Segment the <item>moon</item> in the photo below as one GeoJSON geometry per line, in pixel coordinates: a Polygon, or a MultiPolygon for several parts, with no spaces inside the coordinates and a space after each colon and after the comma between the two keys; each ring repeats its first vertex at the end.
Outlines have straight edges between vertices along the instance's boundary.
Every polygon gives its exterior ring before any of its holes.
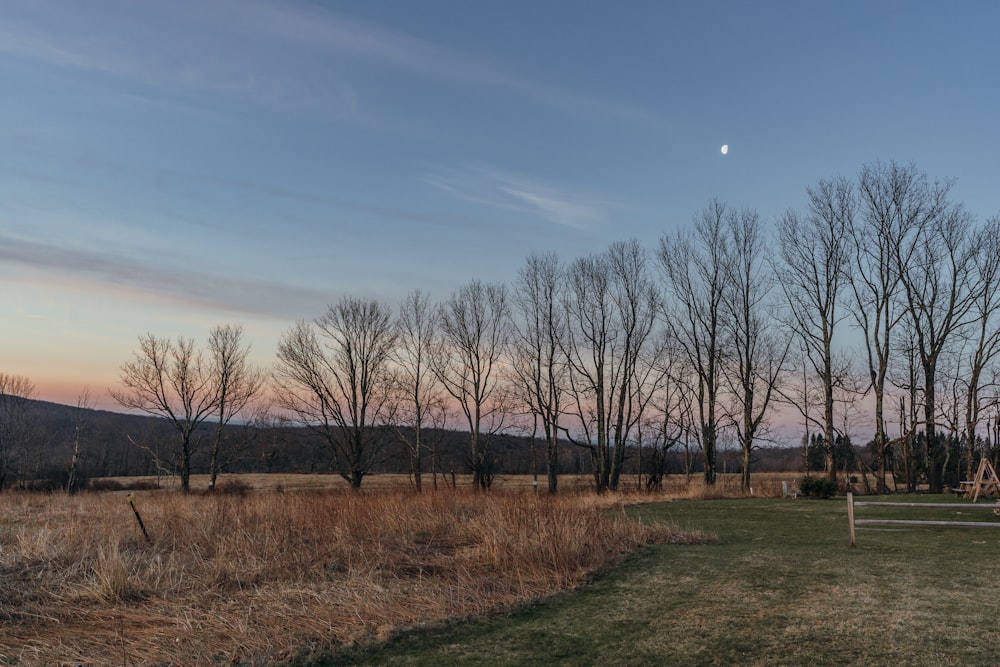
{"type": "Polygon", "coordinates": [[[729,150],[729,148],[728,144],[724,144],[721,148],[720,150],[723,155],[727,154],[729,150]]]}

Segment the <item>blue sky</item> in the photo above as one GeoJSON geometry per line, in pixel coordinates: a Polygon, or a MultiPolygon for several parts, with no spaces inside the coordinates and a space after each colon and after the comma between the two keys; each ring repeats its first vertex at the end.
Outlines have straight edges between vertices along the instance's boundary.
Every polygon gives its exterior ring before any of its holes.
{"type": "Polygon", "coordinates": [[[357,2],[6,0],[0,8],[0,370],[31,376],[44,398],[72,402],[85,384],[109,408],[107,393],[142,333],[204,337],[216,323],[244,322],[260,363],[270,365],[279,333],[348,293],[395,302],[415,286],[440,299],[471,278],[508,281],[529,252],[555,250],[566,259],[601,250],[614,240],[634,237],[652,247],[663,233],[685,224],[714,197],[758,210],[768,222],[803,204],[805,187],[833,174],[851,175],[874,159],[912,161],[933,177],[957,178],[953,193],[982,218],[998,213],[999,6],[991,2],[657,2],[405,0],[357,2]]]}

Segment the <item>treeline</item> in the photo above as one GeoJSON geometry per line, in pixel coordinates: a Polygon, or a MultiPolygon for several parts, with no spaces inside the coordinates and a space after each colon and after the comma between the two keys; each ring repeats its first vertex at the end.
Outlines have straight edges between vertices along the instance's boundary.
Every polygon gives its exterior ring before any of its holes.
{"type": "MultiPolygon", "coordinates": [[[[31,425],[30,447],[15,455],[6,484],[19,489],[50,491],[68,488],[71,467],[75,468],[74,491],[88,488],[91,481],[109,477],[178,477],[179,468],[169,455],[175,448],[175,435],[164,419],[29,400],[25,404],[25,421],[31,425]]],[[[333,474],[337,472],[321,438],[301,426],[279,425],[268,427],[255,426],[251,434],[244,425],[232,426],[226,434],[226,464],[221,473],[300,473],[333,474]]],[[[460,431],[435,431],[429,435],[437,445],[426,457],[424,475],[427,484],[439,488],[451,487],[454,477],[469,473],[467,457],[468,434],[460,431]]],[[[506,435],[495,440],[493,464],[496,477],[545,474],[540,443],[526,436],[506,435]]],[[[758,472],[801,472],[806,461],[801,447],[764,447],[755,452],[753,467],[758,472]]],[[[664,473],[688,477],[703,474],[701,460],[694,452],[678,450],[669,454],[664,473]]],[[[625,473],[629,486],[646,486],[650,454],[631,446],[626,453],[625,473]]],[[[411,474],[405,447],[399,442],[389,444],[383,460],[372,470],[373,474],[411,474]]],[[[194,474],[209,472],[209,444],[214,434],[213,424],[203,425],[195,435],[191,467],[194,474]]],[[[559,470],[566,475],[591,475],[590,459],[582,449],[564,448],[560,451],[559,470]]],[[[720,469],[738,474],[741,460],[737,450],[727,450],[720,469]]]]}
{"type": "Polygon", "coordinates": [[[951,181],[932,181],[912,164],[866,164],[854,178],[835,177],[806,188],[808,205],[766,226],[755,210],[713,201],[684,229],[663,236],[652,250],[633,240],[613,243],[605,251],[565,261],[553,253],[528,256],[510,284],[470,281],[440,302],[415,289],[398,305],[346,295],[314,320],[297,322],[281,337],[272,369],[254,368],[239,325],[217,326],[202,350],[191,340],[143,336],[113,395],[124,408],[162,417],[175,434],[167,457],[136,441],[161,466],[169,459],[187,490],[197,434],[215,428],[207,446],[212,485],[225,460],[232,424],[252,425],[255,434],[285,421],[311,433],[331,467],[356,487],[390,457],[405,459],[418,489],[442,432],[465,432],[464,463],[479,490],[491,487],[500,444],[516,435],[539,443],[549,491],[555,492],[566,461],[584,453],[597,491],[618,488],[634,450],[646,453],[642,463],[649,488],[658,486],[678,451],[696,451],[705,483],[714,484],[721,443],[733,442],[742,454],[743,487],[748,490],[755,451],[774,439],[773,418],[779,407],[798,415],[804,446],[822,449],[822,471],[832,479],[842,469],[837,448],[864,427],[875,435],[854,463],[873,476],[876,490],[886,491],[891,470],[913,491],[922,482],[939,491],[952,476],[968,476],[997,439],[1000,272],[1000,219],[982,222],[951,196],[951,181]]]}
{"type": "MultiPolygon", "coordinates": [[[[179,467],[169,454],[175,450],[175,435],[164,419],[27,400],[22,421],[30,426],[29,447],[14,454],[6,484],[21,489],[46,491],[89,488],[91,481],[109,477],[178,477],[179,467]]],[[[322,439],[299,425],[240,425],[229,427],[225,439],[226,462],[222,473],[304,473],[329,474],[337,472],[322,439]]],[[[433,488],[449,488],[455,477],[469,472],[467,457],[468,434],[460,431],[432,431],[427,441],[437,443],[425,458],[424,476],[433,488]]],[[[820,434],[814,434],[806,446],[762,446],[753,451],[752,471],[815,474],[825,470],[825,447],[820,434]]],[[[496,440],[492,465],[497,476],[545,474],[540,443],[526,436],[506,435],[496,440]]],[[[857,488],[872,490],[871,470],[875,457],[874,440],[863,447],[853,444],[849,437],[838,437],[833,448],[836,470],[857,488]]],[[[657,454],[632,445],[627,448],[623,473],[626,487],[648,489],[652,459],[657,454]]],[[[704,473],[703,460],[694,450],[681,448],[668,452],[663,463],[663,474],[690,478],[704,473]]],[[[412,474],[405,447],[398,441],[389,443],[384,458],[371,473],[412,474]]],[[[559,453],[559,470],[565,475],[592,475],[590,457],[580,448],[562,448],[559,453]]],[[[210,460],[207,446],[215,430],[207,423],[195,434],[191,465],[192,473],[208,473],[210,460]]],[[[965,473],[961,442],[950,438],[943,447],[951,459],[943,465],[946,483],[956,486],[965,473]]],[[[719,471],[734,474],[742,473],[742,453],[734,448],[722,448],[719,459],[719,471]]],[[[891,448],[887,463],[888,471],[905,482],[902,448],[891,448]]],[[[997,468],[1000,464],[1000,447],[980,441],[978,446],[997,468]]]]}

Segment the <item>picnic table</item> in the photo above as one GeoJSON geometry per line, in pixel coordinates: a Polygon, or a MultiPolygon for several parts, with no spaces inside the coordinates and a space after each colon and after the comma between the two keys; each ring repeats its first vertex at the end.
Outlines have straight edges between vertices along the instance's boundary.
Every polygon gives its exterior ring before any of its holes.
{"type": "Polygon", "coordinates": [[[979,464],[974,480],[964,480],[960,482],[958,487],[952,488],[952,492],[959,494],[965,498],[972,497],[974,503],[980,495],[995,495],[1000,496],[1000,480],[991,462],[986,459],[982,459],[979,464]]]}
{"type": "MultiPolygon", "coordinates": [[[[970,497],[975,494],[976,486],[975,481],[969,480],[962,480],[957,487],[952,487],[951,491],[963,497],[970,497]]],[[[989,481],[980,484],[979,495],[995,495],[1000,496],[1000,483],[993,481],[989,481]]]]}

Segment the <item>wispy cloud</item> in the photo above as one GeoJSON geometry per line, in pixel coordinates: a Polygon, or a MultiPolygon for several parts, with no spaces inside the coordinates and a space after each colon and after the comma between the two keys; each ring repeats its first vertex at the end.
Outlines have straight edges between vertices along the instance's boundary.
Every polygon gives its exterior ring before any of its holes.
{"type": "Polygon", "coordinates": [[[362,90],[373,69],[356,64],[376,65],[449,83],[498,89],[573,115],[586,115],[628,123],[670,128],[670,119],[626,101],[576,92],[555,83],[540,80],[473,53],[456,50],[382,25],[342,15],[322,5],[249,0],[213,2],[115,3],[96,8],[90,3],[67,10],[34,4],[32,10],[0,14],[0,53],[26,61],[130,80],[136,87],[179,89],[207,95],[225,95],[262,105],[322,113],[330,117],[370,123],[377,111],[366,104],[362,90]]]}
{"type": "Polygon", "coordinates": [[[506,90],[528,99],[575,114],[583,113],[632,123],[669,128],[674,124],[662,115],[625,101],[585,95],[514,71],[471,53],[458,51],[394,30],[371,23],[343,16],[323,8],[240,0],[239,5],[241,20],[251,23],[258,31],[278,36],[290,43],[299,44],[307,43],[318,49],[345,53],[445,80],[506,90]]]}
{"type": "Polygon", "coordinates": [[[422,178],[428,184],[457,198],[499,209],[531,215],[558,225],[580,229],[589,229],[608,221],[613,204],[564,189],[559,189],[522,175],[483,165],[468,165],[456,167],[437,167],[428,171],[422,178]]]}
{"type": "MultiPolygon", "coordinates": [[[[445,211],[423,210],[387,205],[361,199],[279,185],[264,181],[174,168],[145,162],[116,159],[90,153],[81,148],[59,144],[49,145],[42,138],[34,136],[22,141],[5,141],[0,137],[0,174],[18,180],[74,190],[101,187],[101,183],[132,181],[138,184],[140,193],[147,191],[166,196],[169,201],[187,200],[196,197],[218,198],[220,192],[237,193],[242,202],[248,196],[296,205],[305,204],[318,210],[337,211],[391,222],[449,229],[474,227],[484,231],[496,228],[497,220],[479,216],[461,215],[445,211]],[[71,165],[71,169],[56,169],[60,165],[71,165]]],[[[355,232],[365,233],[364,222],[357,222],[355,232]]],[[[309,218],[302,225],[311,226],[316,222],[309,218]]],[[[205,207],[204,201],[199,200],[199,207],[205,207]]],[[[289,214],[287,220],[295,219],[289,214]]]]}
{"type": "Polygon", "coordinates": [[[139,249],[110,249],[89,247],[79,243],[65,245],[0,233],[0,264],[15,265],[41,271],[47,276],[60,275],[79,281],[87,281],[163,298],[185,305],[243,314],[285,318],[296,318],[315,311],[329,299],[329,293],[314,288],[271,281],[216,274],[194,269],[180,261],[173,269],[161,258],[153,258],[150,252],[139,249]]]}
{"type": "Polygon", "coordinates": [[[361,118],[357,96],[346,78],[330,76],[313,58],[304,57],[298,45],[289,42],[276,50],[261,42],[261,35],[234,29],[232,17],[241,15],[241,8],[220,3],[168,3],[145,5],[139,3],[109,4],[50,9],[43,3],[31,6],[31,11],[5,11],[0,17],[0,53],[22,62],[82,72],[99,84],[101,77],[116,81],[115,94],[128,94],[119,87],[122,81],[146,93],[164,92],[175,105],[177,92],[213,97],[224,97],[248,103],[288,110],[308,111],[336,118],[361,118]]]}

